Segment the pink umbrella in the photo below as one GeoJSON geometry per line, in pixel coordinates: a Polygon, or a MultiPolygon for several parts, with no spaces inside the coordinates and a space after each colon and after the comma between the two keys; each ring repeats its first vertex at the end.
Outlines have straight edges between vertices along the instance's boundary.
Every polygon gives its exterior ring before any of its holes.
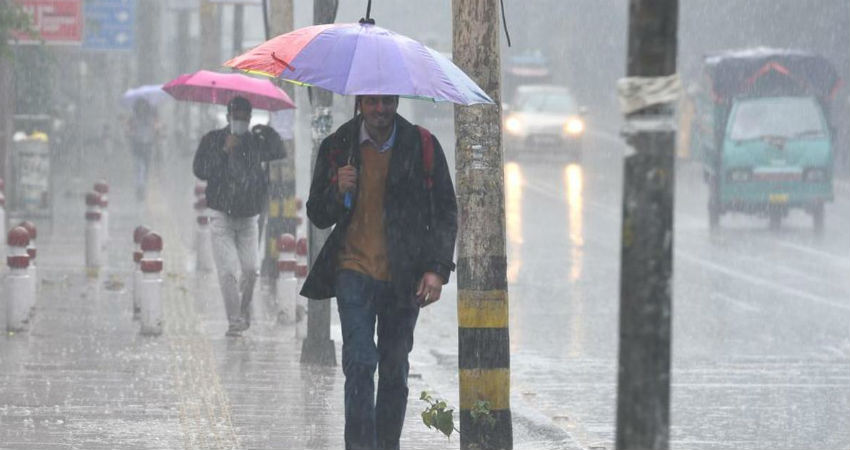
{"type": "Polygon", "coordinates": [[[240,96],[248,99],[254,108],[272,111],[296,108],[289,96],[270,81],[258,79],[235,73],[220,73],[203,70],[190,74],[184,74],[165,84],[162,89],[178,100],[226,105],[233,97],[240,96]]]}

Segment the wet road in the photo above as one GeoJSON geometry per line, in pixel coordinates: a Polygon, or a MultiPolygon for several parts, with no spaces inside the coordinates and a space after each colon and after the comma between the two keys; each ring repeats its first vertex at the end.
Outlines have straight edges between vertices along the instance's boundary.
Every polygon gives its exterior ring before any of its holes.
{"type": "MultiPolygon", "coordinates": [[[[769,231],[767,219],[740,215],[725,215],[720,229],[710,234],[706,209],[707,195],[698,166],[684,161],[677,169],[673,309],[672,447],[679,449],[755,449],[850,448],[850,326],[850,248],[848,187],[839,183],[835,203],[828,205],[824,236],[814,235],[810,216],[793,212],[779,231],[769,231]]],[[[615,135],[590,131],[583,163],[528,158],[505,164],[508,268],[511,307],[512,387],[515,412],[540,411],[585,446],[613,448],[618,338],[619,268],[623,145],[615,135]]],[[[452,342],[453,305],[442,304],[424,316],[421,328],[436,327],[444,343],[428,350],[442,368],[456,365],[452,342]]]]}

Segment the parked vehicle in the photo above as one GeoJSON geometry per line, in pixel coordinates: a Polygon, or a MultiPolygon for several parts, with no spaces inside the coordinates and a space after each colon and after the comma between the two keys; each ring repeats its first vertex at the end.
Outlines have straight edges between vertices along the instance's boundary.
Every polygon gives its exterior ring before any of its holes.
{"type": "Polygon", "coordinates": [[[740,212],[768,217],[771,228],[777,228],[792,208],[804,209],[813,217],[814,229],[821,231],[824,223],[824,204],[833,200],[833,184],[834,132],[830,120],[830,104],[841,82],[832,64],[821,56],[801,51],[758,48],[722,53],[705,57],[703,85],[697,98],[693,134],[693,152],[701,158],[709,191],[708,207],[710,228],[718,227],[722,215],[728,212],[740,212]]]}

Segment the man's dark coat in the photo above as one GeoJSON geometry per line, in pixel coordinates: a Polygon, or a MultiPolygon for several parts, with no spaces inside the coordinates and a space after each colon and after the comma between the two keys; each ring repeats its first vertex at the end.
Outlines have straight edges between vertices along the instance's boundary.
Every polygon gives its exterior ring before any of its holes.
{"type": "Polygon", "coordinates": [[[207,182],[205,194],[208,207],[235,217],[249,217],[260,213],[267,202],[267,179],[261,163],[284,157],[283,145],[279,136],[273,129],[267,126],[257,125],[252,132],[243,135],[238,145],[229,154],[225,150],[225,140],[230,131],[227,127],[209,132],[202,139],[194,157],[193,170],[196,177],[207,182]]]}
{"type": "MultiPolygon", "coordinates": [[[[433,188],[428,192],[423,164],[421,138],[418,128],[397,114],[395,118],[396,134],[388,169],[384,202],[384,232],[392,283],[399,301],[406,299],[412,302],[418,282],[425,272],[436,272],[446,283],[454,267],[453,258],[457,229],[457,203],[445,156],[439,142],[434,138],[433,188]]],[[[301,291],[301,295],[313,299],[325,299],[335,296],[334,287],[339,251],[344,243],[346,232],[356,205],[357,193],[353,193],[352,210],[346,209],[339,194],[336,174],[338,168],[347,165],[351,155],[351,164],[359,168],[360,162],[359,145],[360,115],[346,123],[322,142],[316,162],[307,205],[307,214],[312,223],[322,229],[335,226],[313,265],[301,291]]]]}

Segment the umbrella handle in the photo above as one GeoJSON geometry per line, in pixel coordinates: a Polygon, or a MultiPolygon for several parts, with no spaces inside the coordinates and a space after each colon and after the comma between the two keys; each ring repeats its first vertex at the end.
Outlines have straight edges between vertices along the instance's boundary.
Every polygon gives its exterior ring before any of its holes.
{"type": "Polygon", "coordinates": [[[352,195],[350,191],[345,193],[344,198],[344,205],[346,209],[351,210],[352,206],[352,195]]]}
{"type": "Polygon", "coordinates": [[[287,69],[294,72],[295,68],[288,63],[282,59],[276,56],[275,52],[272,52],[271,55],[272,59],[281,64],[287,69]]]}

